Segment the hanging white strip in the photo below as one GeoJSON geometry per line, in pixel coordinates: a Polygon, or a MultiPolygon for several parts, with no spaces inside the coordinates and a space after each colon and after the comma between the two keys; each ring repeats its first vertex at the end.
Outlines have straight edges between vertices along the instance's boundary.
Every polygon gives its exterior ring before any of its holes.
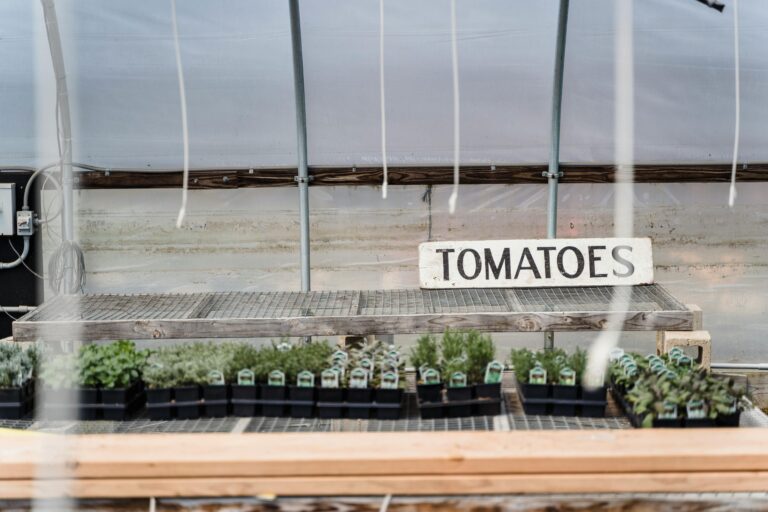
{"type": "Polygon", "coordinates": [[[381,139],[382,157],[383,173],[382,196],[385,200],[387,198],[388,174],[386,148],[386,120],[385,97],[385,81],[384,58],[384,0],[379,0],[379,52],[380,74],[380,108],[381,130],[381,139]]]}
{"type": "MultiPolygon", "coordinates": [[[[615,119],[614,128],[616,175],[616,182],[614,186],[614,214],[615,236],[631,238],[633,234],[634,212],[633,204],[634,168],[634,127],[633,20],[633,0],[618,0],[614,3],[615,9],[615,119]]],[[[611,301],[610,309],[611,313],[605,326],[589,349],[587,369],[583,378],[583,384],[588,387],[594,387],[602,384],[607,367],[609,353],[618,343],[624,320],[625,313],[629,308],[629,296],[624,294],[616,294],[611,301]]]]}
{"type": "Polygon", "coordinates": [[[449,201],[449,213],[452,214],[455,212],[458,195],[459,181],[460,136],[459,121],[460,117],[459,112],[459,84],[458,65],[457,42],[456,15],[456,0],[451,0],[451,40],[452,62],[453,94],[453,103],[454,147],[454,180],[453,189],[449,201]]]}
{"type": "Polygon", "coordinates": [[[183,177],[182,200],[176,223],[177,228],[181,227],[186,213],[188,190],[189,164],[189,147],[188,138],[187,109],[183,71],[182,67],[177,23],[176,6],[175,0],[171,0],[172,21],[175,55],[178,79],[181,108],[182,122],[183,150],[183,177]]]}
{"type": "Polygon", "coordinates": [[[735,181],[736,183],[736,169],[738,156],[740,133],[740,62],[739,39],[738,6],[738,0],[734,0],[733,4],[734,12],[734,59],[735,81],[735,128],[732,167],[731,180],[729,194],[729,207],[733,208],[735,201],[736,195],[735,181]]]}

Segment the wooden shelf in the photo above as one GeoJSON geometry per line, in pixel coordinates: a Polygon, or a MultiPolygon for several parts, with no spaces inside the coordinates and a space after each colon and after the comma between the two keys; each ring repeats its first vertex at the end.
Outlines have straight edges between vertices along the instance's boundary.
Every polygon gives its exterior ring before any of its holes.
{"type": "Polygon", "coordinates": [[[14,341],[142,339],[165,339],[396,334],[443,332],[446,327],[462,328],[493,332],[578,331],[603,329],[609,319],[611,301],[617,294],[627,298],[629,306],[624,314],[623,331],[688,331],[693,329],[694,314],[662,287],[655,285],[616,287],[422,290],[418,289],[293,292],[226,292],[222,293],[60,296],[46,302],[36,310],[13,323],[14,341]]]}

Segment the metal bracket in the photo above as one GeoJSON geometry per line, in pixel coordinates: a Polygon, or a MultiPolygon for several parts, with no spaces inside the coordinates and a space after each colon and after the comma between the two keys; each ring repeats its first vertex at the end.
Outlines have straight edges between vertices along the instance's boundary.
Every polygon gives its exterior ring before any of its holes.
{"type": "Polygon", "coordinates": [[[543,171],[541,176],[548,178],[560,178],[563,176],[563,172],[561,171],[556,172],[558,173],[551,173],[548,171],[543,171]]]}
{"type": "Polygon", "coordinates": [[[299,184],[306,183],[308,184],[314,180],[314,176],[307,176],[306,178],[299,176],[294,176],[294,181],[299,184]]]}

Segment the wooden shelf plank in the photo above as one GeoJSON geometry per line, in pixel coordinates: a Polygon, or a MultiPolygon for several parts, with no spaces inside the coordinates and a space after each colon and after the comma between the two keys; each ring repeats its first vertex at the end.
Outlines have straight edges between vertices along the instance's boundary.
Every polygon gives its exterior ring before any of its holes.
{"type": "Polygon", "coordinates": [[[72,476],[80,478],[172,478],[287,477],[420,475],[544,474],[682,472],[768,472],[768,446],[763,429],[666,429],[666,430],[523,432],[334,433],[248,434],[134,434],[55,437],[51,435],[0,437],[0,480],[32,479],[41,474],[48,474],[63,462],[48,458],[56,443],[66,442],[70,451],[64,461],[72,476]]]}

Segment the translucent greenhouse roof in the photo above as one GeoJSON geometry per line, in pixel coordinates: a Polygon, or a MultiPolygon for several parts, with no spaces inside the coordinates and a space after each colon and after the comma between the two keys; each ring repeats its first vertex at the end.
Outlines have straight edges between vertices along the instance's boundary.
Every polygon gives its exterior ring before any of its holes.
{"type": "MultiPolygon", "coordinates": [[[[152,0],[105,2],[94,0],[61,0],[57,6],[71,97],[74,161],[105,166],[144,168],[180,167],[182,155],[179,104],[169,4],[152,0]]],[[[296,150],[288,2],[180,0],[177,8],[189,114],[190,167],[295,166],[296,150]]],[[[635,146],[638,163],[730,163],[734,130],[733,8],[720,13],[691,0],[647,0],[635,3],[635,146]]],[[[558,2],[554,0],[460,0],[457,4],[461,101],[462,159],[465,163],[541,163],[547,160],[551,87],[558,2]]],[[[311,165],[372,165],[381,162],[378,69],[378,2],[371,0],[301,1],[308,117],[309,161],[311,165]]],[[[449,4],[446,0],[386,0],[385,56],[389,161],[391,165],[452,162],[452,106],[449,4]]],[[[612,0],[571,1],[566,58],[561,158],[562,162],[596,163],[613,161],[613,119],[614,25],[612,0]]],[[[55,90],[40,4],[26,0],[4,0],[0,5],[0,164],[36,165],[39,140],[54,129],[35,122],[41,112],[55,111],[55,90]]],[[[768,4],[762,0],[741,1],[741,162],[768,161],[768,58],[768,4]]]]}

